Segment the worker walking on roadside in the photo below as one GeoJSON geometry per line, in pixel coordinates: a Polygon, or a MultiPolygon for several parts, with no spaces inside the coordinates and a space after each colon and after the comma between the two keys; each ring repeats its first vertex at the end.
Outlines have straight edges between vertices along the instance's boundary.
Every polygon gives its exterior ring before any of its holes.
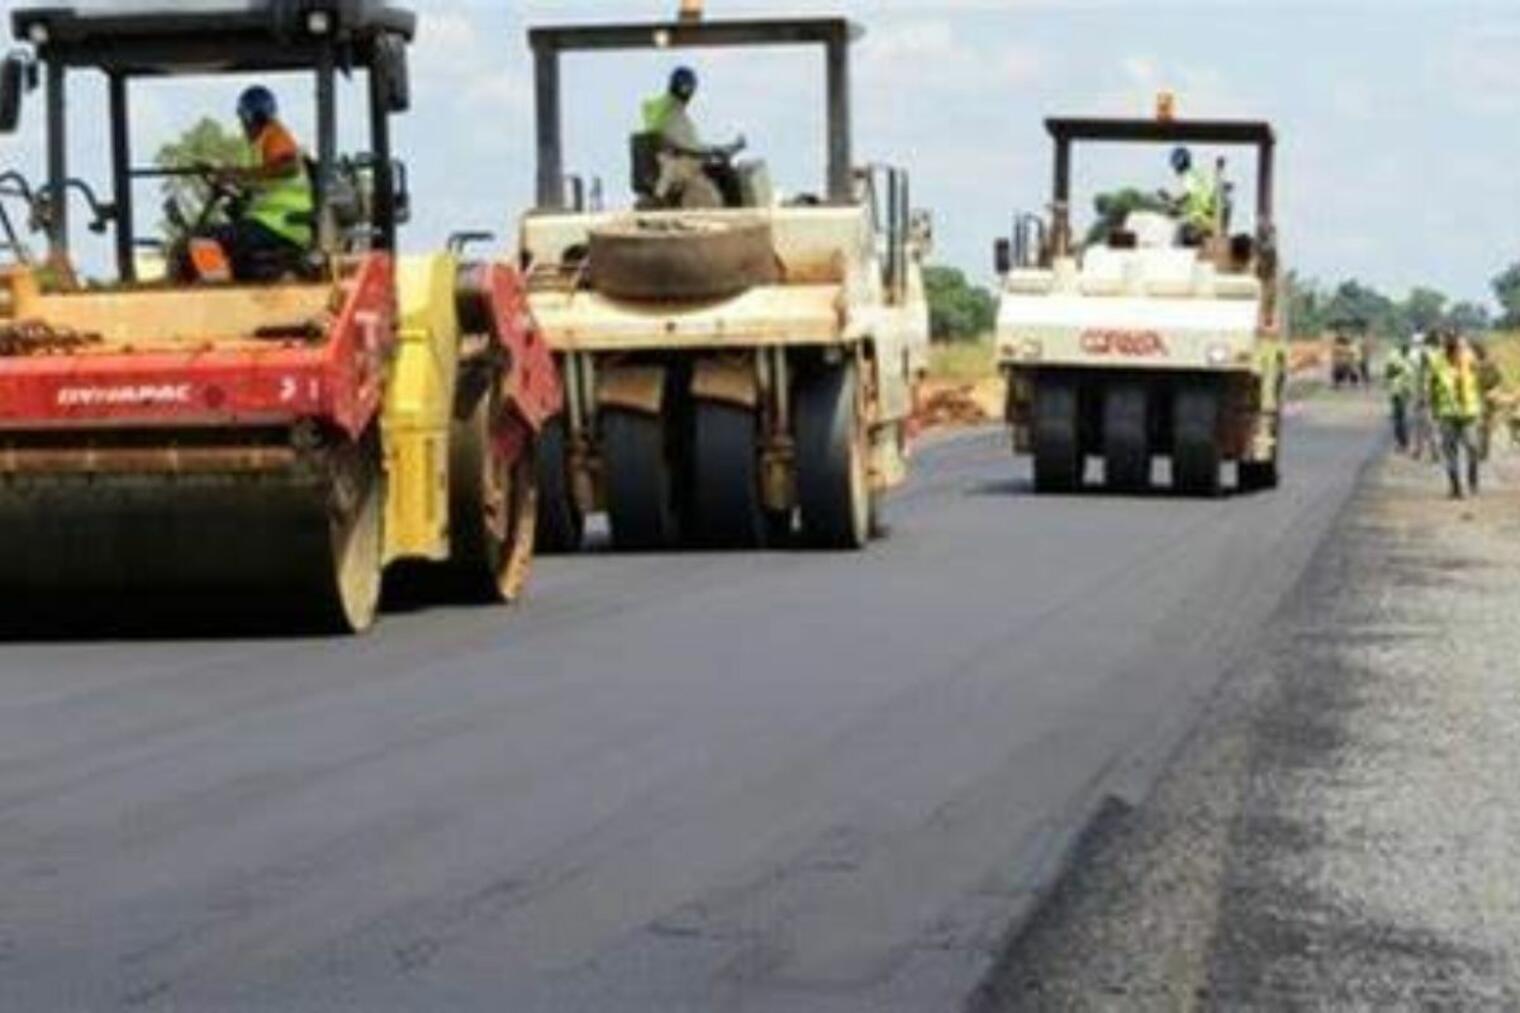
{"type": "Polygon", "coordinates": [[[1431,357],[1429,373],[1429,398],[1432,412],[1439,425],[1452,498],[1459,499],[1479,493],[1481,461],[1479,430],[1483,413],[1482,397],[1476,360],[1468,343],[1454,329],[1445,332],[1441,352],[1431,357]]]}
{"type": "Polygon", "coordinates": [[[1187,147],[1178,147],[1171,153],[1171,166],[1183,186],[1181,196],[1171,198],[1182,219],[1181,233],[1183,246],[1199,246],[1216,233],[1222,209],[1221,181],[1217,175],[1198,168],[1194,164],[1192,153],[1187,147]]]}
{"type": "Polygon", "coordinates": [[[1390,403],[1390,415],[1397,447],[1402,452],[1408,452],[1410,443],[1409,413],[1414,381],[1414,368],[1411,345],[1407,341],[1390,351],[1384,367],[1384,381],[1390,403]]]}
{"type": "Polygon", "coordinates": [[[1432,460],[1439,462],[1440,456],[1431,413],[1430,392],[1431,363],[1436,353],[1434,347],[1435,335],[1416,333],[1410,358],[1412,398],[1409,405],[1411,438],[1409,451],[1413,460],[1423,460],[1428,454],[1432,460]]]}
{"type": "Polygon", "coordinates": [[[1480,341],[1473,341],[1472,348],[1476,364],[1478,383],[1482,400],[1482,416],[1479,429],[1479,442],[1481,457],[1486,463],[1492,455],[1493,430],[1501,409],[1504,379],[1501,370],[1490,354],[1486,344],[1480,341]]]}
{"type": "Polygon", "coordinates": [[[660,178],[656,186],[656,198],[667,206],[690,208],[720,208],[725,204],[722,188],[710,175],[715,163],[725,165],[747,145],[743,136],[730,145],[711,146],[703,143],[689,111],[698,89],[698,76],[690,67],[681,67],[672,72],[666,92],[645,102],[642,109],[643,131],[660,137],[660,178]]]}

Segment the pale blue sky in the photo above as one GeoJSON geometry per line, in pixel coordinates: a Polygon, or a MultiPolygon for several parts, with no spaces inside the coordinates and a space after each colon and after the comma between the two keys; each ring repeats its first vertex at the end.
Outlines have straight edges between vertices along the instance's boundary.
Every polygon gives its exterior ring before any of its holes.
{"type": "MultiPolygon", "coordinates": [[[[1148,114],[1157,90],[1174,90],[1183,115],[1259,116],[1276,122],[1282,139],[1281,229],[1290,264],[1323,279],[1357,276],[1398,294],[1416,283],[1431,283],[1459,297],[1488,298],[1488,279],[1520,254],[1520,4],[1490,0],[1144,0],[1069,2],[1058,0],[846,0],[838,4],[708,0],[710,16],[847,11],[869,29],[856,60],[857,156],[907,165],[914,173],[915,201],[936,213],[941,258],[986,278],[992,241],[1017,209],[1039,208],[1048,197],[1048,146],[1040,123],[1046,114],[1148,114]]],[[[420,248],[456,228],[490,226],[506,235],[532,193],[532,106],[525,29],[531,23],[662,17],[676,0],[417,0],[424,31],[415,62],[418,110],[399,128],[399,144],[413,168],[418,213],[407,242],[420,248]]],[[[691,60],[705,75],[696,115],[715,139],[743,130],[786,190],[814,188],[821,174],[821,66],[802,54],[784,52],[750,58],[708,54],[691,60]]],[[[567,71],[570,167],[604,176],[613,195],[624,193],[626,136],[642,98],[659,90],[675,56],[575,58],[567,71]]],[[[153,87],[138,111],[138,140],[144,152],[203,110],[229,119],[233,87],[200,83],[153,87]]],[[[1100,185],[1165,186],[1164,151],[1150,160],[1107,153],[1087,163],[1100,185]]],[[[99,88],[79,89],[78,169],[95,172],[102,131],[82,136],[99,88]]],[[[6,142],[5,162],[41,172],[35,106],[22,139],[6,142]]],[[[309,121],[303,89],[285,83],[279,88],[297,126],[309,121]]]]}

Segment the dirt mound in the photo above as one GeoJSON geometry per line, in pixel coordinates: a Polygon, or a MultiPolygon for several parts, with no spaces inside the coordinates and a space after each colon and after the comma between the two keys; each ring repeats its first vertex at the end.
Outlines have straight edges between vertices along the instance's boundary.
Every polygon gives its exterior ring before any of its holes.
{"type": "Polygon", "coordinates": [[[969,427],[989,423],[999,419],[1003,385],[998,380],[958,383],[930,380],[924,387],[915,420],[920,429],[969,427]]]}

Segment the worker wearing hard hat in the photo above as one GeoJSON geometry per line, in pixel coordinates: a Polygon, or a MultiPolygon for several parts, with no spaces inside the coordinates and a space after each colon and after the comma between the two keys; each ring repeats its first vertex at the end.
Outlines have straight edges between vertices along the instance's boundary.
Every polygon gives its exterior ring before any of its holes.
{"type": "Polygon", "coordinates": [[[642,108],[644,132],[659,135],[661,142],[660,160],[661,176],[655,194],[662,203],[689,208],[724,206],[723,192],[708,174],[711,163],[726,164],[747,145],[743,137],[728,145],[712,146],[704,144],[690,115],[690,108],[698,89],[698,76],[692,68],[682,67],[672,72],[666,92],[645,102],[642,108]]]}
{"type": "Polygon", "coordinates": [[[1185,147],[1178,147],[1172,152],[1170,165],[1182,184],[1182,194],[1171,198],[1182,220],[1181,232],[1184,245],[1198,246],[1217,232],[1221,218],[1223,194],[1220,176],[1195,167],[1191,150],[1185,147]]]}
{"type": "Polygon", "coordinates": [[[1411,346],[1407,341],[1389,352],[1384,367],[1384,381],[1390,404],[1391,419],[1396,443],[1400,451],[1407,451],[1410,443],[1409,422],[1409,413],[1414,383],[1414,366],[1411,346]]]}
{"type": "Polygon", "coordinates": [[[1435,334],[1418,333],[1414,335],[1412,349],[1409,356],[1412,394],[1409,405],[1410,437],[1409,453],[1417,461],[1429,456],[1438,463],[1442,455],[1434,433],[1435,426],[1431,411],[1430,390],[1431,361],[1438,353],[1435,334]]]}
{"type": "Polygon", "coordinates": [[[1479,491],[1481,455],[1479,429],[1483,414],[1483,398],[1476,359],[1469,345],[1457,331],[1448,329],[1443,336],[1441,349],[1429,359],[1429,395],[1432,412],[1441,429],[1442,442],[1452,497],[1459,499],[1479,491]]]}
{"type": "Polygon", "coordinates": [[[1471,344],[1482,402],[1483,410],[1479,428],[1479,444],[1482,460],[1487,461],[1491,457],[1495,424],[1502,411],[1504,398],[1503,390],[1504,378],[1502,371],[1484,342],[1474,340],[1471,344]]]}
{"type": "Polygon", "coordinates": [[[220,281],[271,281],[299,272],[314,239],[314,196],[312,184],[299,143],[280,119],[275,95],[264,85],[247,88],[238,99],[236,111],[247,146],[245,165],[202,168],[228,204],[229,222],[207,226],[182,241],[170,255],[172,275],[183,280],[220,281]]]}

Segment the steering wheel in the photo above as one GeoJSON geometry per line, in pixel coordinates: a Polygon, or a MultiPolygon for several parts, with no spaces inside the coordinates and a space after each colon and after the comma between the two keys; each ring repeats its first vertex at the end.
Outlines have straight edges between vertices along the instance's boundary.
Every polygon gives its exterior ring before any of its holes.
{"type": "Polygon", "coordinates": [[[213,166],[203,164],[192,166],[164,169],[146,170],[138,174],[144,178],[190,178],[199,180],[206,188],[207,196],[193,221],[187,217],[178,200],[170,199],[164,209],[172,222],[193,234],[204,232],[219,211],[224,211],[229,219],[238,217],[238,205],[247,201],[249,194],[245,187],[229,182],[225,177],[224,171],[213,166]]]}

